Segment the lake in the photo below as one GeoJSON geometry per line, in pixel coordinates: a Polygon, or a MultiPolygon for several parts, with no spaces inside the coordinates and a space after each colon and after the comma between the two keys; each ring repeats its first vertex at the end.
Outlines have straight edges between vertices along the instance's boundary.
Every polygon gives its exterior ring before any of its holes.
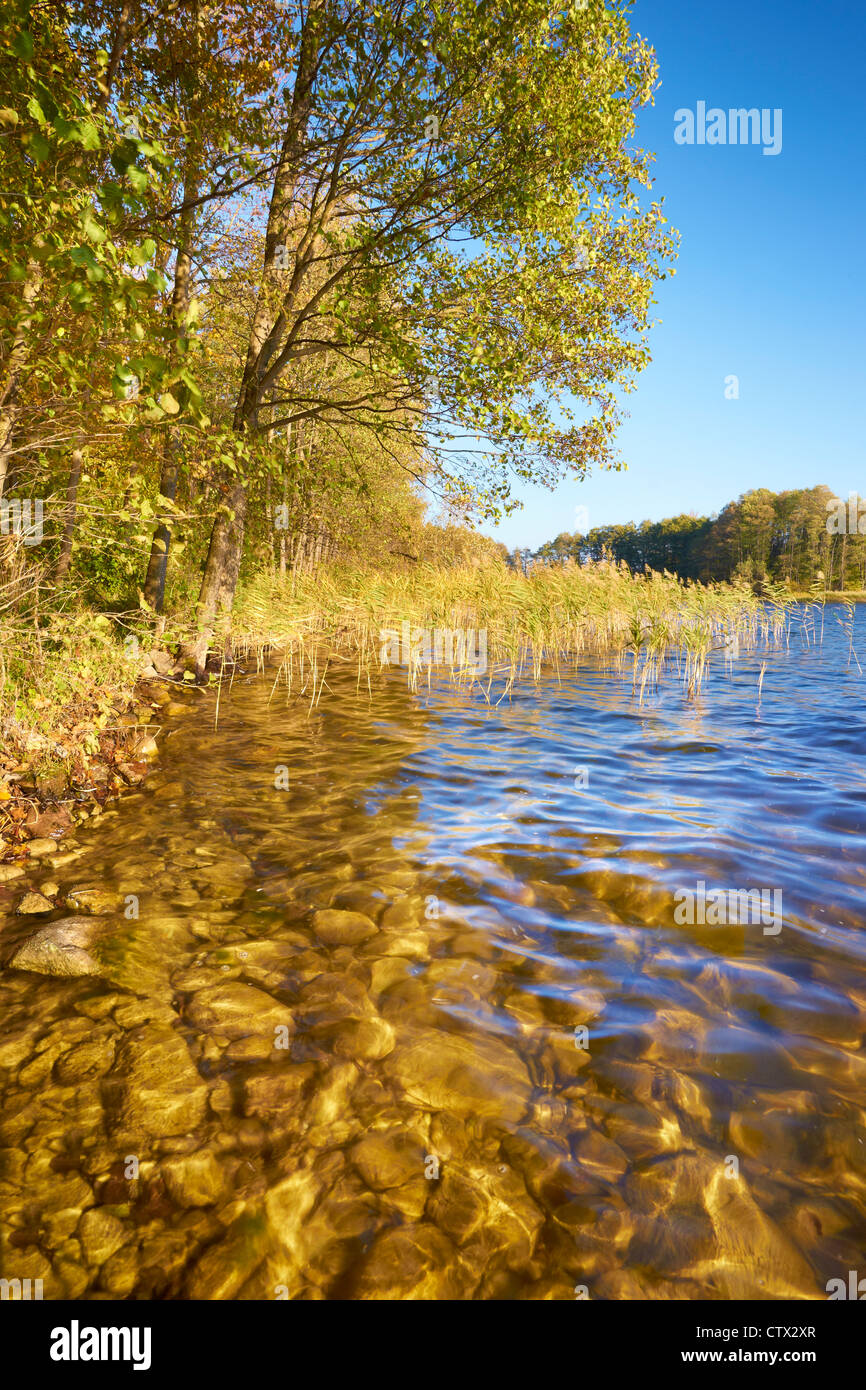
{"type": "MultiPolygon", "coordinates": [[[[238,673],[219,701],[193,692],[146,787],[76,831],[78,857],[1,887],[3,959],[35,929],[75,910],[98,908],[97,974],[62,980],[7,967],[0,976],[2,1275],[44,1279],[46,1297],[189,1299],[636,1299],[827,1298],[826,1284],[861,1265],[866,1229],[866,1069],[861,1046],[866,1020],[866,724],[863,680],[841,610],[827,606],[823,636],[795,613],[786,645],[713,659],[698,698],[685,700],[673,665],[640,703],[629,679],[587,663],[520,684],[497,706],[434,682],[411,694],[399,669],[360,686],[349,668],[333,669],[315,710],[268,674],[238,673]],[[22,891],[53,877],[74,906],[41,918],[12,915],[22,891]]],[[[852,638],[866,653],[866,621],[859,609],[852,638]]]]}

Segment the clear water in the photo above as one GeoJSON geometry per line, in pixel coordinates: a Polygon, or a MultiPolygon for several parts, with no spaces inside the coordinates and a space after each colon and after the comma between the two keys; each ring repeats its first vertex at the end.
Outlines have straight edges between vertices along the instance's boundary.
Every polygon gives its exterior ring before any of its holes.
{"type": "MultiPolygon", "coordinates": [[[[826,1298],[826,1283],[861,1265],[866,1218],[863,1031],[866,1023],[866,726],[863,679],[846,633],[829,606],[820,647],[793,625],[788,646],[713,664],[699,699],[685,702],[673,671],[640,706],[629,683],[589,665],[519,687],[497,708],[438,687],[412,696],[394,670],[358,696],[354,676],[334,673],[315,711],[254,674],[236,677],[214,730],[212,697],[200,697],[168,738],[151,788],[76,833],[83,853],[55,871],[33,870],[27,882],[100,887],[118,895],[96,950],[104,974],[67,981],[5,968],[0,977],[2,1264],[5,1277],[43,1277],[46,1298],[826,1298]],[[764,922],[677,921],[675,907],[702,882],[711,890],[767,890],[775,914],[764,922]]],[[[3,959],[44,920],[12,916],[22,880],[1,887],[3,959]]]]}

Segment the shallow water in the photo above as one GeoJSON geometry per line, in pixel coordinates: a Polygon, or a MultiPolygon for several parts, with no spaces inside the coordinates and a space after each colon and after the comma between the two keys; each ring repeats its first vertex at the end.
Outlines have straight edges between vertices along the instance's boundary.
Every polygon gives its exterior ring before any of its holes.
{"type": "Polygon", "coordinates": [[[3,1277],[43,1278],[46,1298],[825,1298],[827,1281],[863,1267],[866,1215],[864,1095],[866,816],[864,677],[848,656],[849,640],[828,607],[822,647],[807,645],[794,625],[789,646],[714,664],[699,700],[686,703],[673,673],[639,706],[629,683],[590,666],[518,688],[496,709],[441,688],[409,695],[402,672],[387,674],[359,697],[348,673],[333,675],[315,711],[259,676],[237,676],[213,731],[213,698],[201,696],[171,734],[149,788],[76,833],[82,853],[73,861],[0,887],[3,961],[45,919],[10,915],[25,885],[97,886],[118,895],[96,948],[105,978],[56,979],[6,968],[0,975],[0,1192],[3,1277]],[[675,906],[702,881],[711,889],[768,890],[779,910],[763,921],[677,923],[675,906]]]}

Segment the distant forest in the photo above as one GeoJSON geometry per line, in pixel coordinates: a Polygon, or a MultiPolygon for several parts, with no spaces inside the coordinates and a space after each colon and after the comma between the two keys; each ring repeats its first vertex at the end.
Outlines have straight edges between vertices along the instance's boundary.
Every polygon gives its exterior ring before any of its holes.
{"type": "Polygon", "coordinates": [[[829,589],[866,589],[866,501],[840,499],[826,485],[776,493],[766,489],[755,489],[728,504],[717,516],[701,517],[686,513],[657,522],[630,523],[597,527],[585,533],[563,533],[534,552],[527,550],[512,551],[511,562],[525,569],[534,562],[553,564],[610,558],[626,562],[632,571],[667,570],[686,579],[703,581],[739,579],[754,583],[783,583],[802,591],[814,585],[829,589]]]}

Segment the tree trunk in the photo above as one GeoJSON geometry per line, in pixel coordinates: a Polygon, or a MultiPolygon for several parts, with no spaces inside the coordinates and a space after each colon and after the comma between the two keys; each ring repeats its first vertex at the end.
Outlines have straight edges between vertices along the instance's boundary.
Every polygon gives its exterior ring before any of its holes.
{"type": "Polygon", "coordinates": [[[19,411],[17,396],[19,382],[27,361],[29,329],[32,323],[34,306],[42,285],[42,268],[36,261],[30,261],[22,294],[23,313],[16,326],[6,361],[0,391],[0,499],[3,494],[11,455],[13,434],[19,411]]]}
{"type": "MultiPolygon", "coordinates": [[[[168,514],[164,514],[153,536],[144,589],[145,600],[156,613],[161,613],[163,608],[168,561],[172,535],[168,514]]],[[[173,436],[172,429],[168,427],[164,439],[164,453],[159,488],[161,495],[172,502],[176,497],[179,469],[177,442],[173,436]]]]}
{"type": "MultiPolygon", "coordinates": [[[[247,354],[233,421],[234,430],[241,435],[257,425],[264,367],[275,349],[280,326],[294,292],[291,286],[282,296],[282,311],[275,317],[269,291],[278,289],[282,267],[280,248],[285,248],[290,236],[292,208],[302,145],[310,116],[319,45],[318,29],[321,0],[311,0],[304,23],[288,126],[280,150],[268,216],[261,285],[251,327],[247,354]]],[[[241,563],[247,502],[246,483],[243,478],[233,485],[228,500],[231,516],[222,508],[215,519],[197,607],[197,630],[195,638],[181,646],[178,657],[201,674],[219,611],[231,608],[241,563]]]]}
{"type": "Polygon", "coordinates": [[[82,470],[83,456],[81,449],[75,449],[72,454],[67,489],[63,536],[58,560],[55,571],[55,578],[60,581],[67,575],[71,560],[76,517],[77,495],[82,470]]]}
{"type": "Polygon", "coordinates": [[[213,635],[217,615],[222,608],[230,605],[237,579],[241,551],[237,541],[238,527],[242,536],[246,513],[247,497],[245,485],[238,482],[218,510],[213,527],[196,612],[196,634],[182,646],[178,656],[202,674],[213,635]]]}
{"type": "MultiPolygon", "coordinates": [[[[170,311],[175,331],[179,331],[189,307],[192,269],[192,237],[194,214],[190,205],[198,195],[199,175],[196,157],[192,154],[184,183],[184,209],[180,217],[174,285],[170,311]]],[[[158,613],[162,612],[169,554],[172,535],[170,514],[163,514],[153,538],[144,588],[145,601],[158,613]]],[[[180,460],[177,440],[172,426],[166,426],[163,459],[159,488],[160,494],[171,501],[176,498],[180,460]]]]}

